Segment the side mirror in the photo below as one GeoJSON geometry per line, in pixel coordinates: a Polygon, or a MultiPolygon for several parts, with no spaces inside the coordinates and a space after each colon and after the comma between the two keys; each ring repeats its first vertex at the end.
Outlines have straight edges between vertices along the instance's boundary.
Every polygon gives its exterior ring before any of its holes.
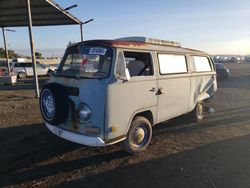
{"type": "Polygon", "coordinates": [[[115,74],[116,78],[117,78],[124,81],[129,81],[130,79],[130,75],[129,71],[126,67],[126,64],[125,59],[123,53],[124,52],[119,52],[117,59],[117,62],[115,74]]]}

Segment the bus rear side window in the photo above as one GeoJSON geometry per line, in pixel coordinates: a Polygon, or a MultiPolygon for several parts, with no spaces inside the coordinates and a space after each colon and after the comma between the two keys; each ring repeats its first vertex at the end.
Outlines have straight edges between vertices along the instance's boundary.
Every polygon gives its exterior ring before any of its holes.
{"type": "Polygon", "coordinates": [[[194,63],[196,72],[207,72],[212,71],[212,69],[209,61],[207,57],[197,56],[193,56],[194,60],[194,63]]]}

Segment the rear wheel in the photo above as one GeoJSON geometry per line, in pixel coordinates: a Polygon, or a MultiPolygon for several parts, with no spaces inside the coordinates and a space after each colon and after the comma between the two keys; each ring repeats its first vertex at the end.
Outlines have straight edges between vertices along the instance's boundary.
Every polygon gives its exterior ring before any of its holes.
{"type": "Polygon", "coordinates": [[[204,119],[204,112],[205,106],[204,108],[204,103],[203,101],[199,101],[199,103],[198,101],[195,108],[191,113],[191,117],[193,121],[198,122],[204,119]]]}
{"type": "Polygon", "coordinates": [[[23,72],[19,72],[18,74],[18,78],[23,79],[27,77],[27,74],[23,72]]]}
{"type": "Polygon", "coordinates": [[[150,142],[152,137],[152,128],[151,124],[146,118],[141,116],[138,116],[134,118],[132,122],[125,141],[123,141],[123,146],[124,150],[131,154],[137,153],[142,151],[146,149],[150,142]]]}

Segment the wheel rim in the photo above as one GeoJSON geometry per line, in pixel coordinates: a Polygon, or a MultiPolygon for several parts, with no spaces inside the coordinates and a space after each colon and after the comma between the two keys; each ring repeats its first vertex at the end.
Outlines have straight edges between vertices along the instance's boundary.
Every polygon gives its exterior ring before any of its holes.
{"type": "Polygon", "coordinates": [[[132,144],[133,146],[138,148],[143,146],[147,143],[148,131],[146,125],[143,124],[134,129],[133,133],[132,134],[132,144]]]}
{"type": "Polygon", "coordinates": [[[22,78],[26,77],[25,76],[24,73],[19,73],[19,77],[22,78]]]}
{"type": "Polygon", "coordinates": [[[55,114],[55,100],[53,95],[51,91],[47,89],[46,88],[43,92],[41,97],[42,101],[42,110],[44,115],[46,119],[51,120],[54,118],[55,114]]]}

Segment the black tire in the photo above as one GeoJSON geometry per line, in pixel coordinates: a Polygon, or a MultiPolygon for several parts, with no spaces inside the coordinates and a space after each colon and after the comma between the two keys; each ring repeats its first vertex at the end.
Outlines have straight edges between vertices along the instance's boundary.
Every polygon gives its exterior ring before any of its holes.
{"type": "Polygon", "coordinates": [[[23,79],[25,79],[27,76],[28,75],[24,72],[19,72],[18,74],[18,78],[23,79]]]}
{"type": "Polygon", "coordinates": [[[130,128],[128,132],[126,140],[123,141],[123,147],[125,151],[131,154],[134,154],[142,151],[146,149],[150,142],[152,137],[152,126],[150,122],[144,117],[140,116],[136,116],[133,120],[131,124],[130,128]]]}
{"type": "Polygon", "coordinates": [[[62,86],[58,84],[54,83],[50,83],[46,85],[45,85],[41,91],[40,100],[40,108],[42,116],[47,123],[54,125],[58,125],[64,122],[68,116],[69,112],[69,101],[66,92],[62,86]]]}
{"type": "Polygon", "coordinates": [[[54,71],[50,70],[49,69],[47,75],[50,76],[52,76],[54,73],[54,71]]]}
{"type": "Polygon", "coordinates": [[[204,103],[203,101],[199,101],[199,103],[198,101],[194,109],[191,113],[191,117],[192,121],[197,122],[202,121],[204,118],[204,112],[205,110],[204,103]]]}

